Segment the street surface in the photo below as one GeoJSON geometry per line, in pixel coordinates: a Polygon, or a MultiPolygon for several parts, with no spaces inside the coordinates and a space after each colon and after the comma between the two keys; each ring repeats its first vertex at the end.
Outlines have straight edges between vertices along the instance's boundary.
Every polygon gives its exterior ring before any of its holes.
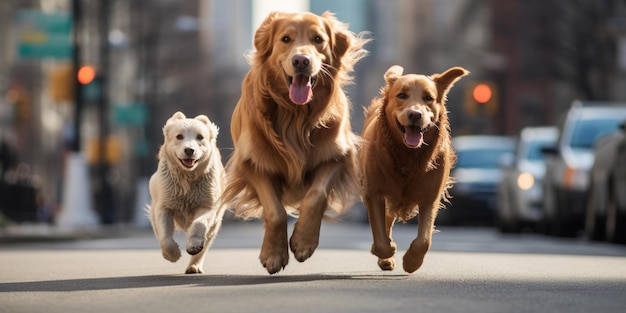
{"type": "MultiPolygon", "coordinates": [[[[285,270],[270,277],[257,260],[264,227],[258,222],[240,223],[226,222],[208,254],[202,275],[183,275],[189,256],[185,253],[177,263],[170,263],[161,257],[157,242],[150,230],[133,231],[122,237],[40,242],[5,243],[0,246],[0,312],[330,312],[626,312],[626,247],[589,241],[551,238],[530,234],[504,236],[489,228],[443,228],[433,236],[433,246],[420,270],[409,276],[401,270],[401,252],[396,258],[398,266],[394,272],[383,272],[378,269],[375,257],[368,252],[372,239],[366,223],[323,223],[319,248],[309,260],[299,264],[293,257],[285,270]]],[[[399,249],[405,249],[416,234],[416,224],[400,225],[393,229],[399,249]]],[[[184,248],[184,236],[177,236],[178,244],[184,248]]]]}

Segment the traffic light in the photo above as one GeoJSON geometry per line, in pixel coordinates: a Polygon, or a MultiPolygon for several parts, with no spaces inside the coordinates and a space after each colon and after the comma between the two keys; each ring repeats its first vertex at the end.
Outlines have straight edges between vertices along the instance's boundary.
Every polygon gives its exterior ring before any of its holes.
{"type": "Polygon", "coordinates": [[[87,85],[93,81],[96,75],[96,72],[93,66],[87,65],[81,67],[80,68],[77,73],[77,79],[79,83],[83,85],[87,85]]]}
{"type": "Polygon", "coordinates": [[[490,116],[494,116],[498,109],[498,90],[494,81],[480,81],[478,82],[471,83],[466,86],[464,108],[469,115],[474,116],[482,112],[490,116]]]}
{"type": "Polygon", "coordinates": [[[485,104],[489,102],[493,96],[492,89],[490,86],[484,83],[478,83],[474,88],[472,92],[473,99],[478,103],[483,104],[485,104]]]}

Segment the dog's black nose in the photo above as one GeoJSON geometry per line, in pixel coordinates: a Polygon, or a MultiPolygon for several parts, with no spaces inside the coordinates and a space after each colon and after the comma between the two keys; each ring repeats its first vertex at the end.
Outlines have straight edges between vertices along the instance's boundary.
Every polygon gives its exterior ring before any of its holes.
{"type": "Polygon", "coordinates": [[[185,148],[184,151],[185,155],[190,156],[192,156],[194,152],[194,149],[190,148],[185,148]]]}
{"type": "Polygon", "coordinates": [[[421,120],[422,116],[422,115],[421,111],[413,110],[409,112],[408,115],[409,120],[413,123],[417,123],[421,120]]]}
{"type": "Polygon", "coordinates": [[[292,64],[294,68],[294,69],[301,70],[306,69],[310,64],[310,57],[306,55],[294,55],[292,58],[292,64]]]}

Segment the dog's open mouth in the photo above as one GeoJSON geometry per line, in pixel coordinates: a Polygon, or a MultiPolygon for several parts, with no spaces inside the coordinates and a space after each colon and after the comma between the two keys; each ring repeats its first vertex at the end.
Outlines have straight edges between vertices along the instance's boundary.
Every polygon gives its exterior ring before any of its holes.
{"type": "Polygon", "coordinates": [[[188,168],[192,168],[196,163],[196,160],[194,159],[179,159],[182,165],[188,168]]]}
{"type": "Polygon", "coordinates": [[[311,97],[312,93],[312,88],[318,78],[315,76],[308,76],[300,74],[299,75],[293,76],[286,75],[287,82],[289,86],[289,96],[291,101],[298,105],[302,105],[307,103],[311,97]]]}
{"type": "Polygon", "coordinates": [[[428,127],[424,128],[414,125],[403,125],[398,121],[396,121],[399,128],[402,132],[404,141],[407,146],[415,148],[419,146],[422,142],[424,133],[428,127]]]}

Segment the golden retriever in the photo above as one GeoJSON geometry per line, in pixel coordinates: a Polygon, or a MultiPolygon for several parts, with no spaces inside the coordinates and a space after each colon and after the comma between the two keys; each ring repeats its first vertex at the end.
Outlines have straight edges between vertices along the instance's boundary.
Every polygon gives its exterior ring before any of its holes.
{"type": "Polygon", "coordinates": [[[159,241],[163,257],[172,262],[176,262],[182,255],[173,235],[175,229],[188,233],[186,250],[192,257],[186,270],[186,274],[203,273],[202,267],[205,255],[220,228],[225,209],[218,202],[222,189],[224,171],[219,150],[215,144],[219,129],[204,115],[199,115],[194,118],[187,118],[182,112],[176,112],[166,123],[163,129],[164,142],[159,151],[157,172],[150,178],[149,186],[152,202],[148,207],[149,217],[155,236],[159,241]]]}
{"type": "Polygon", "coordinates": [[[437,211],[442,207],[448,196],[447,190],[451,185],[450,170],[457,159],[451,146],[449,123],[445,104],[447,93],[455,81],[469,73],[464,69],[456,66],[442,73],[429,76],[412,74],[402,75],[403,67],[393,66],[383,75],[387,85],[381,89],[381,98],[375,98],[366,112],[366,118],[362,134],[363,144],[359,152],[359,165],[361,173],[363,200],[366,207],[373,236],[371,252],[379,258],[378,265],[382,270],[393,270],[395,266],[394,258],[396,245],[392,238],[392,228],[397,218],[404,222],[414,217],[419,213],[417,238],[412,242],[403,259],[403,269],[410,274],[415,271],[422,265],[425,255],[429,249],[437,211]]]}
{"type": "Polygon", "coordinates": [[[320,226],[324,216],[343,212],[358,199],[358,184],[356,160],[358,137],[352,133],[350,123],[350,103],[342,87],[353,79],[350,75],[356,62],[366,54],[363,47],[368,40],[349,31],[347,25],[337,20],[333,14],[327,12],[320,16],[310,13],[293,13],[271,12],[254,33],[254,50],[250,55],[251,68],[242,84],[242,93],[232,115],[231,131],[235,149],[226,166],[228,184],[223,199],[233,207],[236,215],[241,218],[260,217],[264,220],[265,233],[260,253],[260,261],[270,274],[277,273],[289,263],[289,247],[297,260],[301,262],[309,258],[318,246],[320,226]],[[288,243],[288,216],[291,213],[299,215],[288,243]]]}

